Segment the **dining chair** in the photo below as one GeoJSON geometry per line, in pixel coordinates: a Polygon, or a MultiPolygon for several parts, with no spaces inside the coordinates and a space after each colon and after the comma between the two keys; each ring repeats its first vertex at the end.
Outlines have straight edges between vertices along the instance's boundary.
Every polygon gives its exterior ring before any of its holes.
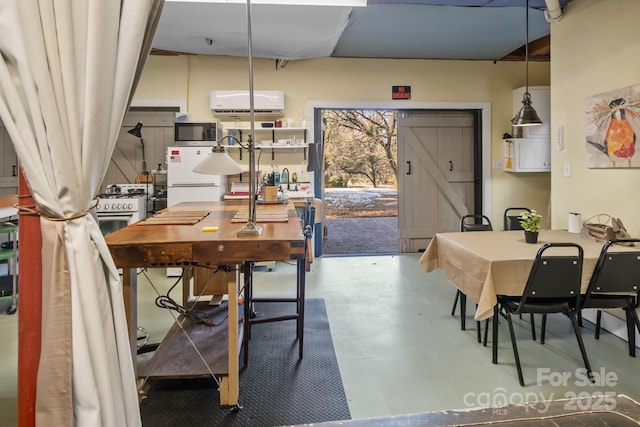
{"type": "Polygon", "coordinates": [[[497,295],[499,308],[494,315],[494,321],[497,322],[496,317],[498,313],[507,320],[520,385],[524,386],[523,375],[512,320],[512,314],[531,313],[536,313],[545,315],[553,313],[562,313],[570,318],[588,376],[592,379],[592,373],[582,338],[577,318],[577,312],[580,306],[580,293],[583,259],[583,250],[580,245],[573,243],[548,243],[539,247],[522,296],[497,295]],[[556,248],[567,248],[573,254],[549,255],[556,252],[556,248]]]}
{"type": "Polygon", "coordinates": [[[520,213],[524,211],[531,212],[531,209],[524,207],[510,207],[505,210],[503,216],[503,228],[505,231],[516,230],[521,230],[523,229],[519,221],[520,213]]]}
{"type": "MultiPolygon", "coordinates": [[[[460,232],[490,231],[494,231],[490,220],[487,216],[480,214],[468,214],[461,217],[460,224],[460,232]]],[[[455,315],[456,308],[459,300],[460,302],[461,330],[466,330],[466,295],[459,290],[457,290],[451,312],[452,317],[455,315]]],[[[477,325],[477,338],[478,342],[482,342],[481,333],[481,324],[478,320],[477,325]]]]}
{"type": "Polygon", "coordinates": [[[625,311],[628,339],[629,355],[634,358],[636,354],[635,337],[635,328],[640,332],[640,323],[636,310],[639,304],[640,294],[640,251],[615,251],[615,243],[640,243],[640,239],[617,239],[606,242],[603,246],[586,292],[582,299],[581,308],[585,309],[589,308],[597,310],[595,338],[599,339],[601,324],[602,309],[621,309],[625,311]]]}

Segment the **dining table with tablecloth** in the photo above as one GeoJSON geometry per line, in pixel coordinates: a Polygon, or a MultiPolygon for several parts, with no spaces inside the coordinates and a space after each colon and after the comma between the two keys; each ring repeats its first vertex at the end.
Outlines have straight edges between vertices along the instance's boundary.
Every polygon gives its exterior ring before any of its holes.
{"type": "MultiPolygon", "coordinates": [[[[540,230],[538,238],[538,242],[534,244],[525,242],[523,230],[515,231],[496,231],[439,233],[434,236],[419,261],[421,267],[428,273],[439,268],[454,286],[477,303],[475,320],[482,320],[492,316],[494,307],[497,303],[497,295],[522,295],[526,283],[538,249],[546,243],[570,242],[579,244],[584,249],[584,254],[581,292],[585,292],[603,245],[590,237],[577,233],[570,233],[566,230],[540,230]]],[[[557,248],[553,254],[561,255],[563,251],[570,251],[572,248],[557,248]]]]}

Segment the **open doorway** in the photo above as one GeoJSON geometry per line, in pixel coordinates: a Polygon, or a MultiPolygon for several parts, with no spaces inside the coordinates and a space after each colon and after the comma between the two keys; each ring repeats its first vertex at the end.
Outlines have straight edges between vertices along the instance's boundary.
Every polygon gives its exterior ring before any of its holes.
{"type": "Polygon", "coordinates": [[[323,255],[330,256],[335,255],[397,254],[399,246],[398,207],[397,125],[398,115],[396,110],[362,109],[328,109],[322,111],[323,133],[323,194],[324,206],[323,255]]]}

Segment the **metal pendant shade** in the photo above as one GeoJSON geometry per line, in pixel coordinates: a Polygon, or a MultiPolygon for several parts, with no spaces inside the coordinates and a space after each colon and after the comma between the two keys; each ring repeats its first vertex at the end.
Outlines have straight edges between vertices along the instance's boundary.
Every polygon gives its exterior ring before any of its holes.
{"type": "Polygon", "coordinates": [[[208,154],[208,156],[201,161],[193,168],[193,172],[210,175],[230,175],[242,173],[243,170],[241,166],[236,163],[226,152],[223,146],[218,145],[218,146],[213,147],[212,152],[208,154]]]}
{"type": "Polygon", "coordinates": [[[531,104],[531,98],[529,92],[525,92],[523,96],[523,106],[516,115],[513,120],[512,123],[513,126],[532,126],[541,125],[542,121],[539,117],[536,111],[531,104]]]}
{"type": "Polygon", "coordinates": [[[523,106],[516,115],[512,121],[512,125],[517,127],[542,125],[542,122],[534,108],[531,104],[531,97],[528,88],[528,44],[529,22],[529,1],[527,0],[526,5],[526,33],[525,56],[526,77],[525,80],[525,91],[522,102],[523,106]]]}

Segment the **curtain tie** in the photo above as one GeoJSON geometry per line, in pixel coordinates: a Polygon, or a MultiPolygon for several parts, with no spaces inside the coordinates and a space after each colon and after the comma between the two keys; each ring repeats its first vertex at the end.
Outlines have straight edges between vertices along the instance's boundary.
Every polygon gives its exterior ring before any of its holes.
{"type": "Polygon", "coordinates": [[[93,205],[89,209],[89,211],[82,212],[66,218],[60,218],[50,217],[45,215],[41,213],[33,206],[19,206],[17,203],[12,206],[17,209],[20,213],[30,215],[40,216],[45,218],[51,221],[68,221],[80,218],[86,216],[92,209],[96,208],[99,202],[99,198],[95,197],[93,205]]]}

